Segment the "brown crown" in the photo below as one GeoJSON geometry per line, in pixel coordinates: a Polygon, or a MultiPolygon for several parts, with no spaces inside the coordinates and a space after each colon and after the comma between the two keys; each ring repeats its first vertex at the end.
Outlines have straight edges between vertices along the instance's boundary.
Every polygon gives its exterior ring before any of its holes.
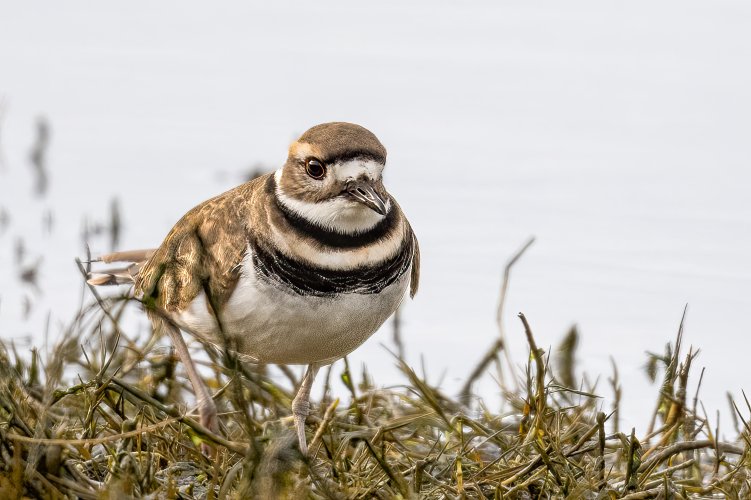
{"type": "Polygon", "coordinates": [[[311,145],[320,156],[320,160],[326,163],[334,161],[351,159],[357,157],[367,157],[383,163],[386,159],[386,149],[372,132],[359,125],[343,122],[333,122],[317,125],[309,129],[299,138],[297,142],[311,145]]]}

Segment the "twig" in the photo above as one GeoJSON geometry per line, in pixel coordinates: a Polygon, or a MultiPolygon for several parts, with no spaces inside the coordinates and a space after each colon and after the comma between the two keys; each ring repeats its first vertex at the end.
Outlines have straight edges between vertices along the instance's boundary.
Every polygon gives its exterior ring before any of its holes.
{"type": "Polygon", "coordinates": [[[176,422],[180,421],[180,417],[172,417],[159,422],[132,431],[110,435],[99,438],[75,439],[57,438],[59,439],[43,438],[39,438],[24,436],[8,432],[6,438],[29,444],[36,444],[48,446],[63,446],[67,445],[72,446],[92,446],[112,442],[137,436],[146,433],[150,433],[176,422]]]}
{"type": "Polygon", "coordinates": [[[323,419],[319,425],[313,438],[308,448],[312,451],[311,456],[316,456],[317,452],[316,447],[321,441],[324,433],[329,425],[335,414],[335,411],[339,403],[339,399],[337,398],[326,409],[323,419]]]}
{"type": "Polygon", "coordinates": [[[534,242],[536,238],[532,237],[511,257],[505,266],[496,314],[496,319],[499,336],[492,344],[480,361],[473,370],[462,388],[460,392],[460,399],[465,405],[469,400],[472,386],[478,377],[479,378],[500,351],[503,351],[509,370],[513,366],[508,350],[504,348],[505,344],[505,331],[503,327],[503,313],[505,306],[507,291],[510,278],[510,272],[512,267],[521,257],[524,253],[534,242]]]}
{"type": "Polygon", "coordinates": [[[142,391],[116,378],[112,378],[112,382],[134,396],[143,401],[156,408],[163,413],[173,417],[213,443],[224,447],[238,454],[245,455],[248,449],[247,445],[229,441],[217,435],[202,425],[180,413],[176,408],[166,406],[142,391]]]}

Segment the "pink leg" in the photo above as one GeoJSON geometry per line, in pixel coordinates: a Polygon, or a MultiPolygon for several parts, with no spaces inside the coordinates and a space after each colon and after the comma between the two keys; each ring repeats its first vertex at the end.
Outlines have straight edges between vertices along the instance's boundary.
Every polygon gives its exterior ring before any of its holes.
{"type": "Polygon", "coordinates": [[[310,405],[309,401],[312,385],[318,370],[319,366],[311,363],[308,367],[295,397],[292,402],[292,411],[297,432],[301,453],[306,456],[308,452],[305,430],[305,422],[310,410],[310,405]]]}
{"type": "MultiPolygon", "coordinates": [[[[189,351],[180,331],[176,328],[168,325],[166,329],[178,355],[184,366],[195,393],[200,417],[200,423],[205,427],[211,431],[218,434],[219,432],[216,406],[203,380],[200,376],[192,359],[189,351]]],[[[211,454],[211,449],[205,442],[202,446],[203,453],[207,455],[211,454]]]]}

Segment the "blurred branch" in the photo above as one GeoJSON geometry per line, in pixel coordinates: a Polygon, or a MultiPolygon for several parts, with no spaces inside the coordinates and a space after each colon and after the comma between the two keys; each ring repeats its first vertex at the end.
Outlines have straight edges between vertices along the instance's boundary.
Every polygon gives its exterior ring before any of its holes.
{"type": "Polygon", "coordinates": [[[50,138],[50,127],[49,123],[45,117],[42,116],[37,119],[36,126],[36,137],[30,153],[30,159],[36,179],[35,186],[36,195],[43,196],[47,193],[49,182],[49,177],[47,169],[47,157],[50,138]]]}
{"type": "Polygon", "coordinates": [[[8,101],[5,95],[0,96],[0,173],[4,172],[7,168],[7,162],[5,153],[4,149],[3,132],[4,122],[7,114],[8,106],[8,101]]]}

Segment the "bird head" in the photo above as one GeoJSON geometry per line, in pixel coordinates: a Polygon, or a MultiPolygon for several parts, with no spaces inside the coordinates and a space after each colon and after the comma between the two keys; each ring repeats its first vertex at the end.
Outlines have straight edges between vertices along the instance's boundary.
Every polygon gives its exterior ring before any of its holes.
{"type": "Polygon", "coordinates": [[[392,202],[382,183],[382,174],[386,159],[386,150],[374,134],[361,126],[341,121],[313,126],[291,145],[286,163],[275,173],[277,197],[285,206],[310,222],[330,230],[350,234],[364,232],[378,224],[390,212],[392,202]]]}

